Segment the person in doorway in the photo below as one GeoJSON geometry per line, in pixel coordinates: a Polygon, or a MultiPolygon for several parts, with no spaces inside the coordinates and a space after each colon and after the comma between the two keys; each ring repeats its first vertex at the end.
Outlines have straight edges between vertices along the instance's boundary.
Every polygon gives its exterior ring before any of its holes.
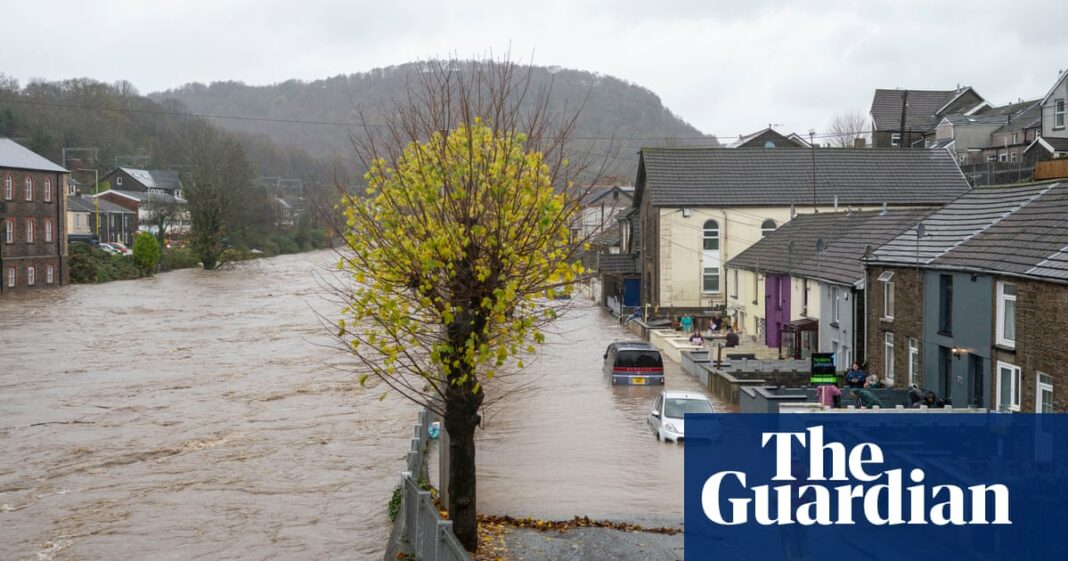
{"type": "Polygon", "coordinates": [[[859,407],[864,408],[883,407],[882,402],[869,390],[861,388],[851,388],[850,393],[857,401],[859,407]]]}
{"type": "Polygon", "coordinates": [[[690,342],[692,345],[703,346],[704,342],[704,339],[700,332],[700,331],[695,330],[690,338],[690,342]]]}
{"type": "Polygon", "coordinates": [[[710,330],[715,333],[720,332],[723,326],[723,321],[721,317],[717,316],[718,317],[713,317],[710,321],[710,330]]]}
{"type": "Polygon", "coordinates": [[[860,367],[859,363],[854,362],[846,373],[844,379],[846,386],[852,388],[863,388],[866,381],[867,375],[860,367]]]}
{"type": "Polygon", "coordinates": [[[726,337],[726,347],[737,347],[739,344],[739,337],[737,333],[732,329],[728,331],[726,337]]]}

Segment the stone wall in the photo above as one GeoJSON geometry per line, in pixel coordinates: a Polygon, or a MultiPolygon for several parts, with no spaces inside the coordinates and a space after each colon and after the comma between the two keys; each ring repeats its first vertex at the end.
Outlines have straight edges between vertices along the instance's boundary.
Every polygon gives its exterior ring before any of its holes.
{"type": "Polygon", "coordinates": [[[905,387],[909,384],[908,375],[908,338],[915,338],[920,346],[919,385],[924,387],[923,344],[923,315],[924,309],[923,286],[923,275],[913,268],[872,266],[867,268],[866,290],[867,330],[867,372],[877,374],[881,379],[885,377],[886,334],[892,332],[895,375],[894,387],[905,387]],[[885,318],[884,301],[884,284],[876,279],[886,270],[895,272],[892,281],[894,288],[894,307],[892,320],[885,318]]]}

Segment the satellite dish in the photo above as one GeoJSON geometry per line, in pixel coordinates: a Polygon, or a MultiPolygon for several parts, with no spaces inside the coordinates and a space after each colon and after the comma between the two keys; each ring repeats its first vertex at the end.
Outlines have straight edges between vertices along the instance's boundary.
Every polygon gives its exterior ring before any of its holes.
{"type": "Polygon", "coordinates": [[[774,142],[770,140],[765,142],[764,146],[765,150],[771,150],[775,148],[776,148],[776,146],[774,142]]]}

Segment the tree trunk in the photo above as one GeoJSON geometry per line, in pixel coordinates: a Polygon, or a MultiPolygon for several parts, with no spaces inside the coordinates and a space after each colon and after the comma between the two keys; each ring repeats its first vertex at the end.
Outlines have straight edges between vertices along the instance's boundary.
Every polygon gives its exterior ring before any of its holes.
{"type": "Polygon", "coordinates": [[[449,434],[450,445],[449,470],[449,500],[448,509],[450,519],[453,523],[453,531],[460,542],[468,551],[475,552],[478,546],[477,521],[475,445],[474,434],[479,422],[478,412],[483,396],[481,391],[473,395],[470,388],[451,385],[446,393],[445,427],[449,434]]]}

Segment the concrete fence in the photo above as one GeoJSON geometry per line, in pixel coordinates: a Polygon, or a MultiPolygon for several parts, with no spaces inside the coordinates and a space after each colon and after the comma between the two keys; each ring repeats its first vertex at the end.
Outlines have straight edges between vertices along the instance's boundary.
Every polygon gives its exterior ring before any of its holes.
{"type": "Polygon", "coordinates": [[[403,525],[400,538],[406,542],[417,559],[424,561],[470,561],[470,557],[453,533],[451,521],[442,519],[432,499],[431,493],[420,488],[419,478],[427,472],[426,461],[426,449],[429,438],[428,432],[432,415],[425,410],[420,412],[407,457],[407,470],[401,474],[401,484],[403,492],[402,505],[398,517],[402,517],[403,525]]]}

